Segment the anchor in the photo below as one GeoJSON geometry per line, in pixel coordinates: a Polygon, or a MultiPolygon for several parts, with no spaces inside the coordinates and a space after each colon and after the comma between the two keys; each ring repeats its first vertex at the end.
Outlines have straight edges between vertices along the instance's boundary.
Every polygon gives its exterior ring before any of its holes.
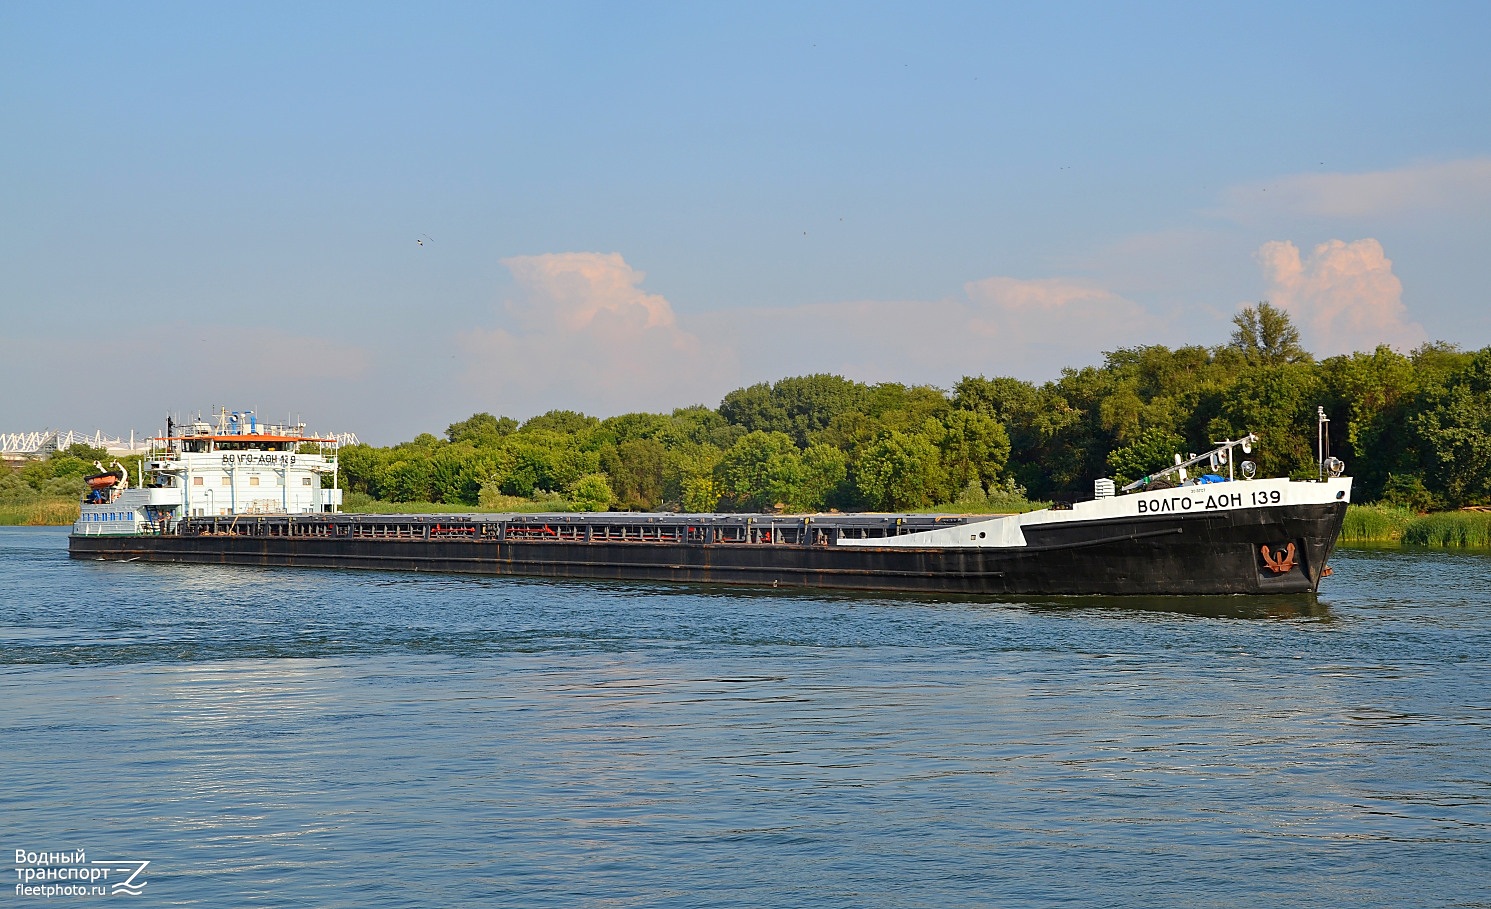
{"type": "Polygon", "coordinates": [[[1296,548],[1293,543],[1289,543],[1283,552],[1276,556],[1266,544],[1261,546],[1260,550],[1266,565],[1274,574],[1282,574],[1291,570],[1295,565],[1296,548]]]}

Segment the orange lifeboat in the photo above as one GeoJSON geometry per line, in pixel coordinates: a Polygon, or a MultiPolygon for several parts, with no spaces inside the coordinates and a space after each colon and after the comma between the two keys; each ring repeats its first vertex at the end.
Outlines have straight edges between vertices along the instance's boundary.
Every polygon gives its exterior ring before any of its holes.
{"type": "Polygon", "coordinates": [[[121,477],[114,473],[106,473],[88,476],[84,479],[90,489],[99,490],[110,488],[120,482],[121,477]]]}

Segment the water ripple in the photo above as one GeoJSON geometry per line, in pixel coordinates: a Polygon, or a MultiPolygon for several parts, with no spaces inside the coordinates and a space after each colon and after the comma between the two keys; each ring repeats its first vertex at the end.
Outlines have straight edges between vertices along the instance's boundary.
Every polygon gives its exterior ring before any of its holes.
{"type": "Polygon", "coordinates": [[[0,733],[7,745],[0,813],[16,847],[151,859],[147,896],[162,905],[315,906],[1320,906],[1485,905],[1484,860],[1491,842],[1490,615],[1484,556],[1346,551],[1320,600],[1221,598],[1198,600],[1067,598],[997,602],[382,574],[69,562],[55,530],[3,529],[0,533],[0,733]]]}

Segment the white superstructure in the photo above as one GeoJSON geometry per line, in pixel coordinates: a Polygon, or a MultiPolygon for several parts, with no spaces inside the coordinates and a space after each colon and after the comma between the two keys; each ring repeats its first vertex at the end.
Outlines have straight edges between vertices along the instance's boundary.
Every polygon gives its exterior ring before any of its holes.
{"type": "Polygon", "coordinates": [[[223,412],[219,414],[216,426],[199,419],[178,433],[170,420],[165,435],[152,439],[135,486],[117,460],[112,471],[103,470],[88,479],[90,488],[73,532],[86,535],[151,533],[166,530],[172,522],[184,517],[289,514],[334,513],[340,509],[341,492],[337,484],[337,439],[306,435],[305,426],[260,425],[252,412],[223,412]]]}

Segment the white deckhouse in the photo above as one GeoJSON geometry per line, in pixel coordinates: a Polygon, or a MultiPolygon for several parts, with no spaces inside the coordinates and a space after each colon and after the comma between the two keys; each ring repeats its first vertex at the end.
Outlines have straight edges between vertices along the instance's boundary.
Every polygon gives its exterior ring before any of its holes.
{"type": "Polygon", "coordinates": [[[216,426],[199,419],[178,431],[169,419],[165,435],[150,440],[150,448],[141,465],[142,476],[133,488],[126,470],[116,461],[111,472],[99,465],[99,473],[86,478],[89,486],[74,533],[86,535],[136,534],[166,531],[172,522],[184,517],[246,515],[336,513],[343,498],[337,484],[337,439],[306,435],[305,425],[260,425],[252,412],[219,412],[216,426]],[[331,487],[323,488],[322,477],[331,477],[331,487]]]}

